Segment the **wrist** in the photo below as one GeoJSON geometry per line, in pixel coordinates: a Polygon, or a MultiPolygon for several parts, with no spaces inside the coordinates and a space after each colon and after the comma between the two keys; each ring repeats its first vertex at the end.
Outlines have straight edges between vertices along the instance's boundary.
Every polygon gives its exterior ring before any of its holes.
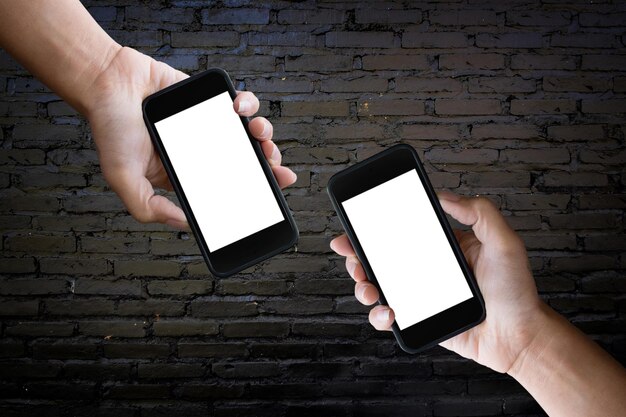
{"type": "Polygon", "coordinates": [[[520,350],[513,362],[507,373],[520,382],[528,372],[529,368],[536,369],[537,364],[545,355],[548,350],[558,328],[559,320],[555,317],[556,313],[548,306],[542,301],[536,315],[531,322],[527,331],[526,343],[520,350]]]}
{"type": "MultiPolygon", "coordinates": [[[[80,88],[77,89],[77,95],[76,99],[79,112],[89,118],[92,113],[96,111],[102,90],[100,90],[103,79],[104,80],[113,78],[109,75],[114,71],[114,62],[124,48],[112,39],[111,42],[103,48],[103,53],[99,60],[91,64],[91,68],[80,82],[80,88]]],[[[109,84],[113,87],[113,83],[109,84]]]]}

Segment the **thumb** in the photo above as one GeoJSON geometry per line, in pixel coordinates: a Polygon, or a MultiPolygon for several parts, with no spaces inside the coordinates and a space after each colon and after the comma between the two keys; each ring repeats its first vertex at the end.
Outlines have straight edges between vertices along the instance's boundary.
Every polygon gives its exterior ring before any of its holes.
{"type": "Polygon", "coordinates": [[[502,215],[492,202],[486,198],[482,197],[467,198],[445,191],[438,194],[441,205],[445,212],[461,223],[465,225],[471,226],[474,233],[480,242],[484,244],[491,244],[508,246],[510,243],[519,239],[515,233],[509,226],[502,215]]]}
{"type": "Polygon", "coordinates": [[[117,193],[128,210],[133,217],[140,222],[145,223],[151,223],[155,222],[167,224],[178,229],[188,230],[189,228],[186,217],[183,210],[166,197],[156,194],[152,185],[146,177],[138,173],[129,172],[123,173],[119,171],[111,178],[107,178],[113,190],[117,193]]]}

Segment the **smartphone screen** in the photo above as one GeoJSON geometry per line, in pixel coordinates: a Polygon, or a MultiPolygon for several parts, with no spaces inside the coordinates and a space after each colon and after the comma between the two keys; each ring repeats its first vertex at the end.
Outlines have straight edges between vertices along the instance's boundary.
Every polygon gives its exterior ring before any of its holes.
{"type": "Polygon", "coordinates": [[[402,331],[426,319],[472,298],[473,294],[416,170],[416,168],[341,202],[344,210],[389,306],[394,310],[396,322],[402,331]]]}
{"type": "Polygon", "coordinates": [[[198,224],[209,250],[213,252],[285,220],[284,216],[263,171],[240,118],[233,109],[233,103],[228,90],[207,100],[158,121],[154,125],[198,224]]]}

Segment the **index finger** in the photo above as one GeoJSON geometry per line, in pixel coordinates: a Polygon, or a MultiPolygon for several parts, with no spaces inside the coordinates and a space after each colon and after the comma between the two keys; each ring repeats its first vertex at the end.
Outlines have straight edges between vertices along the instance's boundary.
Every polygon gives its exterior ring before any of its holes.
{"type": "Polygon", "coordinates": [[[333,251],[342,256],[356,256],[355,252],[347,236],[343,234],[334,239],[330,242],[330,246],[333,251]]]}
{"type": "Polygon", "coordinates": [[[238,91],[235,99],[234,100],[233,106],[235,110],[239,115],[248,117],[253,115],[259,110],[260,104],[258,99],[252,92],[246,91],[238,91]]]}

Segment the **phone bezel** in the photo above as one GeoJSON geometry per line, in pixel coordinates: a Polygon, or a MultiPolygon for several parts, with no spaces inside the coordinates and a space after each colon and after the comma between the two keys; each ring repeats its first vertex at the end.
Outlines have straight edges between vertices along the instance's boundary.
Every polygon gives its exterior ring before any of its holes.
{"type": "MultiPolygon", "coordinates": [[[[283,215],[284,220],[278,223],[215,251],[210,251],[199,226],[156,128],[155,123],[225,92],[229,92],[230,97],[234,99],[237,93],[231,79],[223,69],[213,68],[174,84],[147,97],[143,102],[142,108],[145,122],[156,150],[159,154],[182,208],[186,215],[191,229],[196,237],[202,254],[210,271],[218,277],[227,277],[282,252],[296,244],[298,237],[298,230],[285,199],[257,140],[253,138],[249,130],[247,117],[240,118],[266,178],[283,215]]],[[[254,215],[252,208],[250,215],[254,215]]]]}
{"type": "Polygon", "coordinates": [[[380,294],[379,304],[387,304],[384,294],[379,285],[363,250],[341,203],[398,176],[415,169],[425,189],[432,207],[444,231],[474,297],[402,330],[395,321],[392,326],[392,330],[401,348],[410,353],[416,353],[425,350],[478,324],[485,319],[486,313],[483,299],[475,279],[450,226],[416,151],[410,145],[398,144],[334,175],[328,182],[327,190],[333,205],[363,267],[369,280],[378,287],[380,294]]]}

